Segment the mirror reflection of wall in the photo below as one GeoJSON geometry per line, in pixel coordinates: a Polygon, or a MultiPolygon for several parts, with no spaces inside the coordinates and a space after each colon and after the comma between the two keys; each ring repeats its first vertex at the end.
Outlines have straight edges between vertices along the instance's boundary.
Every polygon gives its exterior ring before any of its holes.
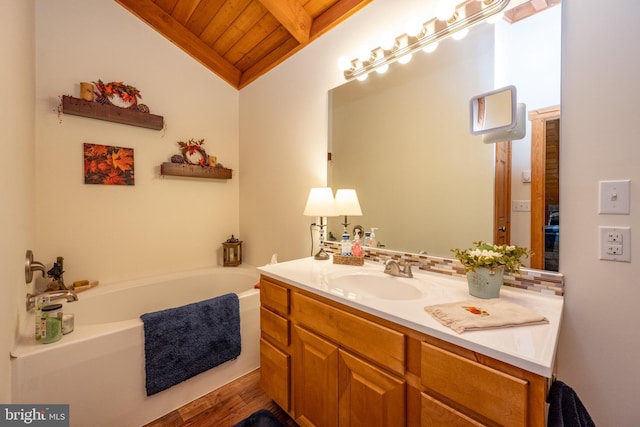
{"type": "MultiPolygon", "coordinates": [[[[470,38],[457,42],[448,39],[432,54],[415,55],[412,62],[403,66],[397,64],[382,75],[373,74],[366,82],[353,81],[331,91],[331,126],[330,133],[332,161],[329,167],[330,185],[334,188],[356,188],[364,215],[357,220],[366,230],[377,226],[376,239],[388,248],[445,255],[453,245],[468,245],[470,234],[476,239],[492,240],[493,174],[493,147],[470,134],[468,104],[470,97],[493,87],[493,66],[484,66],[493,62],[493,32],[490,26],[482,26],[470,38]],[[441,224],[456,224],[449,228],[441,224]]],[[[337,236],[340,230],[338,221],[329,220],[329,230],[337,236]]]]}
{"type": "MultiPolygon", "coordinates": [[[[419,53],[407,65],[393,64],[385,75],[371,75],[366,82],[353,81],[330,91],[330,110],[329,149],[333,158],[328,167],[328,184],[334,188],[356,188],[364,215],[351,223],[362,225],[366,231],[375,226],[378,240],[388,248],[413,252],[426,251],[431,255],[451,257],[450,248],[467,246],[479,239],[491,241],[493,237],[493,191],[494,145],[482,143],[481,136],[472,136],[469,131],[469,100],[475,95],[512,84],[518,88],[518,102],[525,102],[529,110],[560,104],[560,7],[555,7],[516,23],[501,22],[494,27],[484,24],[477,26],[461,41],[445,40],[433,54],[419,53]]],[[[530,200],[530,184],[522,183],[521,172],[530,169],[530,132],[527,128],[527,138],[513,142],[512,199],[530,200]]],[[[530,212],[512,212],[511,243],[529,246],[530,212]]],[[[339,218],[329,219],[329,230],[338,236],[342,229],[339,218]]]]}

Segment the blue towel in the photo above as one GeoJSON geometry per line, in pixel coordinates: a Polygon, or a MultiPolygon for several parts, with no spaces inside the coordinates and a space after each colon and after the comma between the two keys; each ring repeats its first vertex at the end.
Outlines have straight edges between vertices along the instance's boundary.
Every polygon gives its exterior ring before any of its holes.
{"type": "Polygon", "coordinates": [[[573,389],[559,380],[553,382],[546,400],[550,404],[549,409],[547,423],[548,427],[595,427],[595,424],[588,412],[573,389]]]}
{"type": "Polygon", "coordinates": [[[148,397],[207,370],[238,357],[241,351],[239,300],[236,294],[231,293],[222,296],[184,306],[141,315],[144,326],[145,368],[146,372],[146,388],[148,397]]]}
{"type": "Polygon", "coordinates": [[[265,409],[261,409],[240,422],[234,425],[234,427],[284,427],[272,413],[265,409]]]}

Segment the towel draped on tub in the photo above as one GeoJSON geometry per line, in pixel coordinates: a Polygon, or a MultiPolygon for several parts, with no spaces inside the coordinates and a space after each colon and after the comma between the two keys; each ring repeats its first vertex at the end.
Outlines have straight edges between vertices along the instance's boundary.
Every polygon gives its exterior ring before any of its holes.
{"type": "Polygon", "coordinates": [[[239,300],[236,294],[231,293],[211,299],[179,307],[141,315],[144,327],[144,339],[146,382],[147,395],[150,396],[207,370],[238,357],[241,351],[239,300]]]}

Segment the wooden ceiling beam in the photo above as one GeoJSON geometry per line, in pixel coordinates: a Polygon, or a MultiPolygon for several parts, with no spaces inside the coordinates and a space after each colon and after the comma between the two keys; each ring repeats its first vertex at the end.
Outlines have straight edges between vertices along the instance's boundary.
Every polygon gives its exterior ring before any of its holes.
{"type": "Polygon", "coordinates": [[[239,88],[241,76],[241,72],[221,56],[219,55],[176,20],[166,13],[151,0],[114,0],[140,19],[145,22],[177,46],[234,87],[239,88]]]}
{"type": "Polygon", "coordinates": [[[309,42],[312,23],[313,19],[305,10],[297,0],[259,0],[262,5],[280,22],[299,43],[305,45],[309,42]]]}
{"type": "Polygon", "coordinates": [[[354,14],[368,4],[374,0],[340,0],[316,18],[313,23],[310,34],[312,40],[323,34],[338,24],[354,14]]]}
{"type": "Polygon", "coordinates": [[[545,9],[549,7],[547,0],[531,0],[531,4],[537,12],[545,9]]]}
{"type": "Polygon", "coordinates": [[[505,12],[504,19],[511,24],[527,18],[537,13],[545,10],[561,3],[561,0],[529,0],[505,12]]]}

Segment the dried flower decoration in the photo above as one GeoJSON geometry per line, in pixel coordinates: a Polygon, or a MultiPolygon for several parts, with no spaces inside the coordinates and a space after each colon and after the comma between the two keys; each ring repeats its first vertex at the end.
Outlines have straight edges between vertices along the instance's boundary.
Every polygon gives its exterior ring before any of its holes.
{"type": "Polygon", "coordinates": [[[138,102],[138,98],[142,98],[139,90],[133,86],[124,84],[123,82],[116,82],[104,83],[100,80],[93,82],[97,90],[95,93],[97,102],[102,103],[111,103],[115,95],[122,100],[125,104],[131,104],[131,106],[136,106],[138,102]]]}
{"type": "Polygon", "coordinates": [[[203,167],[209,166],[208,157],[205,150],[202,146],[204,143],[204,139],[196,140],[192,138],[186,142],[178,141],[178,143],[181,152],[187,164],[199,165],[203,167]]]}

